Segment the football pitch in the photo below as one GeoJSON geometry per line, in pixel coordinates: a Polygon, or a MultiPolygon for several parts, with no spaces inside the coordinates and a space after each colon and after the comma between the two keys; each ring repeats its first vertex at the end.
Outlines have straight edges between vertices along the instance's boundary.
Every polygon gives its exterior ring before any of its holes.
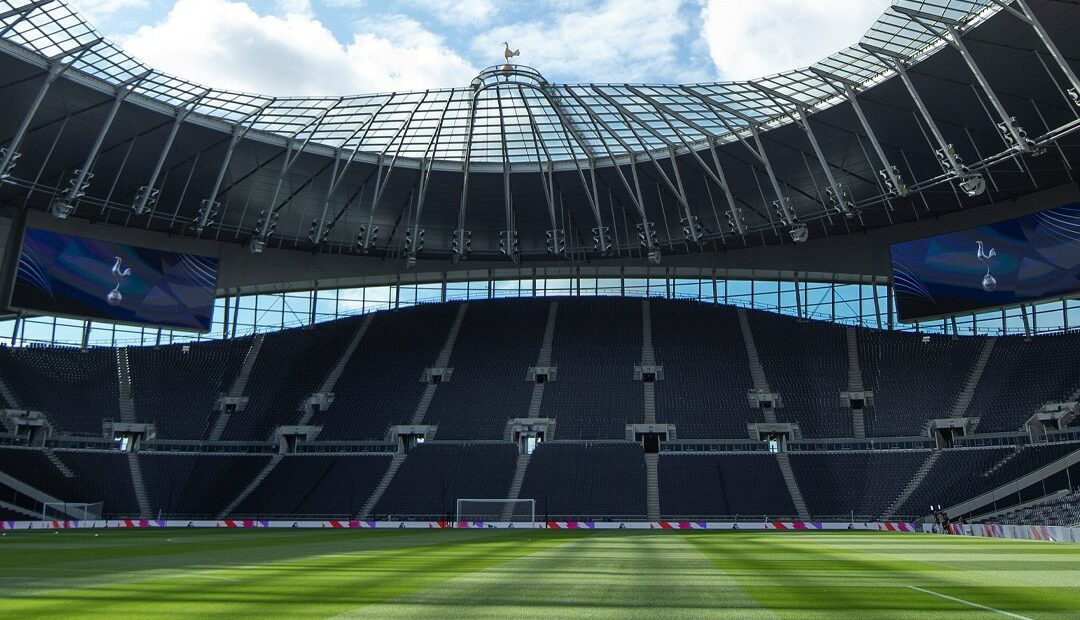
{"type": "Polygon", "coordinates": [[[205,618],[332,617],[408,618],[698,618],[989,618],[1080,619],[1080,545],[870,532],[773,532],[473,530],[159,530],[8,531],[0,540],[0,617],[205,618]]]}

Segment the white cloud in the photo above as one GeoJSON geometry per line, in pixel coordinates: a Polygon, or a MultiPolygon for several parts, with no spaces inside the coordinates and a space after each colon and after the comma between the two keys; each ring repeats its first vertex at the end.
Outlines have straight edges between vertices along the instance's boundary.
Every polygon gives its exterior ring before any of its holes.
{"type": "Polygon", "coordinates": [[[155,68],[211,86],[274,95],[333,95],[395,90],[410,90],[467,84],[477,71],[466,60],[449,49],[441,37],[423,29],[419,23],[396,14],[357,24],[358,31],[350,42],[343,44],[311,14],[307,0],[281,0],[277,5],[283,16],[257,14],[247,3],[224,0],[179,0],[162,22],[141,28],[120,41],[127,51],[155,68]]]}
{"type": "Polygon", "coordinates": [[[879,15],[891,4],[890,0],[709,0],[703,12],[703,32],[712,58],[724,79],[748,79],[808,65],[857,42],[879,15]]]}
{"type": "Polygon", "coordinates": [[[147,0],[68,0],[74,9],[93,24],[104,22],[107,18],[124,9],[141,8],[148,6],[147,0]]]}
{"type": "Polygon", "coordinates": [[[641,81],[657,75],[670,76],[674,80],[688,70],[698,73],[699,67],[679,66],[678,39],[689,31],[687,15],[680,15],[680,0],[605,0],[598,6],[552,15],[550,21],[533,21],[497,27],[472,39],[473,52],[484,56],[491,65],[502,63],[502,42],[506,41],[523,53],[514,61],[535,67],[543,73],[557,74],[560,79],[578,79],[598,81],[641,81]]]}
{"type": "Polygon", "coordinates": [[[485,22],[496,12],[496,6],[494,0],[402,0],[408,4],[426,11],[431,17],[443,23],[461,25],[477,25],[485,22]]]}

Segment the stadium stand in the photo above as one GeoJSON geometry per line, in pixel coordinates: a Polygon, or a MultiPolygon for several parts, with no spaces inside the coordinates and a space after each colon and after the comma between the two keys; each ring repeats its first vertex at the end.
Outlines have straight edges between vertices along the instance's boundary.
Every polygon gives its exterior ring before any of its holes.
{"type": "Polygon", "coordinates": [[[633,367],[640,363],[642,340],[641,301],[637,299],[603,298],[567,298],[560,301],[552,350],[553,362],[557,368],[557,379],[546,385],[541,407],[541,417],[556,418],[557,437],[561,439],[625,439],[625,424],[642,423],[644,416],[641,384],[633,380],[633,367]]]}
{"type": "Polygon", "coordinates": [[[1074,396],[1080,385],[1080,334],[1045,335],[1031,341],[1012,336],[998,338],[968,411],[969,415],[979,417],[978,432],[984,433],[1016,431],[1045,403],[1067,400],[1074,396]]]}
{"type": "Polygon", "coordinates": [[[938,335],[925,337],[918,334],[861,329],[859,333],[859,356],[866,388],[874,392],[874,405],[868,409],[866,417],[866,436],[893,437],[921,435],[928,420],[947,417],[954,402],[979,354],[983,339],[978,337],[954,339],[938,335]]]}
{"type": "Polygon", "coordinates": [[[882,514],[908,483],[929,455],[929,451],[868,451],[864,452],[797,452],[790,455],[792,468],[812,516],[819,518],[827,516],[844,518],[851,515],[872,519],[882,514]]]}
{"type": "Polygon", "coordinates": [[[535,499],[537,516],[546,519],[589,519],[645,518],[646,510],[645,470],[643,449],[639,444],[625,443],[562,443],[544,442],[533,452],[519,497],[535,499]]]}
{"type": "Polygon", "coordinates": [[[672,301],[650,300],[656,362],[664,367],[664,379],[656,383],[657,421],[676,424],[680,438],[746,438],[748,423],[765,421],[759,411],[749,407],[746,394],[753,386],[737,316],[733,308],[700,303],[695,301],[672,301]]]}
{"type": "Polygon", "coordinates": [[[248,403],[246,409],[235,416],[225,428],[222,439],[267,441],[276,426],[294,424],[299,420],[304,399],[318,390],[331,367],[337,362],[351,335],[358,327],[360,319],[350,318],[321,324],[316,327],[285,330],[267,335],[247,386],[248,403]]]}
{"type": "Polygon", "coordinates": [[[179,454],[152,452],[142,452],[139,457],[153,512],[195,518],[212,518],[221,512],[229,503],[266,465],[271,457],[264,455],[179,454]]]}
{"type": "MultiPolygon", "coordinates": [[[[150,514],[211,518],[238,501],[231,514],[241,516],[356,515],[386,482],[371,515],[448,518],[457,498],[506,498],[517,468],[519,447],[504,440],[507,419],[526,416],[533,390],[525,371],[536,362],[552,298],[470,301],[449,359],[452,380],[439,384],[421,422],[438,428],[387,476],[397,438],[387,436],[389,426],[413,422],[426,387],[421,378],[443,349],[462,302],[428,305],[267,334],[246,389],[249,408],[230,417],[222,441],[206,441],[216,399],[232,386],[249,347],[249,339],[127,349],[136,420],[156,424],[157,438],[146,440],[134,462],[101,437],[102,423],[120,417],[117,349],[0,348],[0,371],[19,407],[43,411],[53,425],[49,451],[21,446],[29,440],[9,427],[0,452],[0,471],[60,500],[105,503],[105,514],[132,516],[140,513],[132,470],[140,469],[150,514]],[[271,461],[269,441],[275,426],[299,422],[303,398],[322,387],[337,363],[344,363],[331,408],[314,413],[309,423],[321,429],[313,445],[281,459],[256,486],[252,484],[271,461]],[[342,357],[365,320],[369,325],[349,358],[342,357]]],[[[847,383],[846,333],[837,326],[750,311],[749,320],[769,382],[785,401],[778,418],[798,423],[806,439],[788,453],[794,480],[812,517],[879,516],[898,501],[897,516],[924,515],[930,505],[950,506],[1008,484],[1080,449],[1076,441],[1032,445],[1017,429],[1043,402],[1072,396],[1079,384],[1074,356],[1078,335],[1000,339],[952,338],[857,329],[860,363],[878,404],[868,411],[870,437],[908,437],[906,449],[868,450],[869,443],[852,438],[851,417],[837,402],[847,383]],[[990,354],[967,415],[980,418],[976,432],[1013,430],[978,448],[977,434],[948,449],[932,451],[924,430],[930,420],[949,415],[983,350],[990,354]],[[932,465],[920,481],[916,475],[933,454],[932,465]]],[[[535,499],[537,514],[554,518],[643,518],[646,512],[646,469],[642,445],[625,441],[626,425],[643,422],[642,384],[633,379],[633,367],[642,360],[642,301],[636,298],[559,298],[552,350],[559,377],[545,386],[540,414],[557,422],[524,466],[518,497],[535,499]]],[[[673,424],[678,450],[698,450],[694,443],[729,443],[707,452],[662,451],[656,472],[660,514],[667,517],[793,517],[797,512],[777,458],[746,444],[747,424],[764,420],[745,400],[752,383],[736,310],[694,301],[649,300],[654,349],[666,376],[657,383],[657,422],[673,424]]],[[[32,511],[37,501],[4,490],[3,500],[32,511]]]]}
{"type": "Polygon", "coordinates": [[[847,357],[844,326],[812,320],[794,325],[791,318],[757,310],[748,314],[761,361],[772,390],[780,394],[782,405],[777,411],[778,421],[797,422],[804,437],[851,437],[853,433],[851,411],[840,407],[840,392],[847,390],[847,357]]]}
{"type": "Polygon", "coordinates": [[[430,519],[448,519],[453,517],[456,499],[465,498],[505,498],[509,490],[518,453],[516,446],[508,443],[445,444],[430,443],[413,448],[408,455],[373,510],[373,515],[392,515],[405,518],[430,519]]]}
{"type": "Polygon", "coordinates": [[[290,455],[281,461],[238,506],[233,512],[235,516],[293,515],[317,515],[347,517],[357,514],[389,466],[391,455],[333,456],[305,455],[290,455]]]}
{"type": "Polygon", "coordinates": [[[108,348],[95,348],[84,350],[69,348],[32,346],[20,348],[0,347],[0,368],[8,385],[18,398],[22,409],[43,411],[56,429],[73,434],[101,436],[102,420],[119,420],[119,388],[116,350],[108,348]]]}
{"type": "Polygon", "coordinates": [[[522,300],[497,300],[488,303],[470,304],[456,342],[450,364],[454,371],[450,381],[438,386],[424,422],[439,425],[438,439],[443,440],[466,440],[503,439],[507,419],[527,417],[532,384],[526,380],[526,370],[535,363],[542,339],[548,311],[548,304],[522,300]]]}
{"type": "Polygon", "coordinates": [[[174,345],[159,347],[129,347],[132,393],[136,417],[139,421],[154,423],[160,435],[171,438],[206,439],[208,426],[215,417],[215,401],[230,387],[241,367],[250,340],[245,338],[229,341],[211,341],[195,345],[174,345]]]}
{"type": "Polygon", "coordinates": [[[1080,492],[1072,492],[1044,501],[996,514],[989,518],[976,519],[976,522],[987,522],[1011,524],[1068,526],[1075,526],[1080,525],[1080,492]]]}
{"type": "Polygon", "coordinates": [[[697,518],[713,515],[721,515],[752,520],[795,516],[796,509],[787,490],[775,455],[763,453],[686,455],[662,453],[658,463],[661,513],[673,518],[697,518]]]}
{"type": "Polygon", "coordinates": [[[376,317],[346,365],[334,389],[335,400],[329,409],[315,414],[310,423],[322,426],[321,439],[385,439],[390,425],[409,424],[424,388],[423,371],[434,363],[457,312],[457,304],[421,305],[407,310],[380,312],[376,317]]]}

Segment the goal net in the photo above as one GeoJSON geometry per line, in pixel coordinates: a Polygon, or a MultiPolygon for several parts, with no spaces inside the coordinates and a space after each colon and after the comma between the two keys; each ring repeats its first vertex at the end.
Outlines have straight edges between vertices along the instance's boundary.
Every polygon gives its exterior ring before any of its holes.
{"type": "Polygon", "coordinates": [[[80,521],[101,520],[103,513],[103,502],[88,503],[80,502],[45,502],[42,508],[42,520],[76,520],[80,521]]]}
{"type": "Polygon", "coordinates": [[[526,523],[535,524],[535,499],[458,499],[456,505],[456,521],[479,521],[526,523]]]}

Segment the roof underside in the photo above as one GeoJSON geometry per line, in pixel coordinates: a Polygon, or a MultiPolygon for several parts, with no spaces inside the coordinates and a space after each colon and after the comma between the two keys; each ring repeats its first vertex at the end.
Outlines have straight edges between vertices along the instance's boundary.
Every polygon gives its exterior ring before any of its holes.
{"type": "MultiPolygon", "coordinates": [[[[10,146],[52,66],[66,71],[47,91],[16,148],[21,156],[0,193],[0,203],[46,209],[55,196],[72,198],[68,184],[93,153],[85,196],[74,196],[75,217],[241,243],[266,232],[269,245],[329,253],[465,258],[451,249],[456,230],[470,230],[472,255],[498,257],[500,231],[517,231],[521,258],[583,259],[603,253],[593,230],[601,228],[610,253],[629,257],[643,251],[638,230],[644,222],[657,233],[651,248],[666,254],[705,252],[748,245],[792,242],[787,230],[802,221],[813,237],[844,234],[999,201],[1070,182],[1078,109],[1067,97],[1068,78],[1029,24],[987,0],[920,2],[905,0],[881,17],[861,42],[812,66],[746,82],[682,85],[550,84],[528,67],[490,68],[465,88],[329,98],[277,98],[215,90],[153,71],[105,40],[60,0],[18,5],[0,0],[0,111],[0,144],[10,146]],[[888,59],[901,61],[945,142],[953,144],[964,174],[940,165],[934,133],[888,59]],[[1035,140],[1029,149],[1017,149],[1002,137],[994,100],[1035,140]],[[982,90],[960,53],[941,38],[954,26],[995,94],[982,90]],[[131,86],[98,151],[92,152],[122,83],[131,86]],[[958,190],[959,180],[982,171],[988,192],[971,198],[958,190]],[[879,172],[889,164],[912,192],[898,197],[879,172]],[[159,191],[142,215],[132,212],[144,185],[159,191]],[[567,251],[551,254],[547,235],[565,230],[567,251]],[[863,124],[843,91],[848,85],[867,120],[863,124]],[[210,216],[199,209],[207,199],[220,204],[210,216]],[[276,213],[276,230],[265,226],[265,212],[276,213]],[[850,203],[839,212],[834,188],[850,203]]],[[[1069,64],[1080,52],[1074,32],[1080,21],[1080,6],[1032,0],[1029,6],[1069,64]]]]}

